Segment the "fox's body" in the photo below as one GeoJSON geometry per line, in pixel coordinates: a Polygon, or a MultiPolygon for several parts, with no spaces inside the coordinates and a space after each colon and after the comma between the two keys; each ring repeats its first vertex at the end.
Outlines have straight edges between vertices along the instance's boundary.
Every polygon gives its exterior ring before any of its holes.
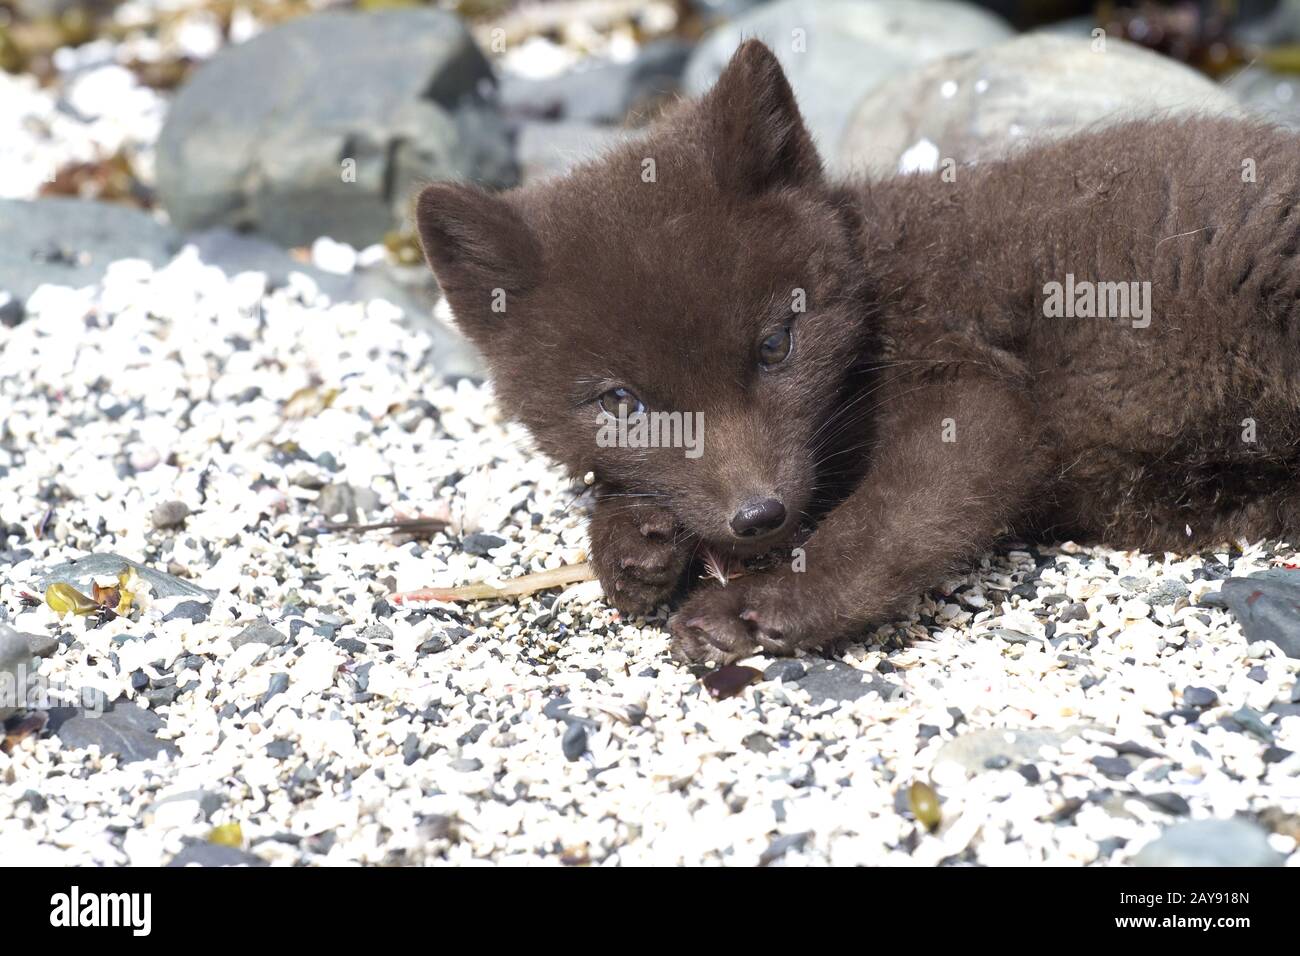
{"type": "Polygon", "coordinates": [[[1128,547],[1175,549],[1300,529],[1300,138],[1251,123],[1218,118],[1127,125],[1030,150],[1010,161],[958,172],[951,183],[935,175],[901,177],[850,193],[861,204],[866,266],[887,296],[880,327],[911,358],[943,358],[937,337],[963,335],[1013,358],[1025,372],[1024,388],[1046,433],[1039,452],[1051,465],[1035,523],[1043,533],[1128,547]],[[1045,284],[1067,282],[1087,283],[1137,286],[1149,314],[1102,317],[1045,315],[1045,284]]]}
{"type": "Polygon", "coordinates": [[[776,60],[759,43],[746,43],[706,99],[677,111],[649,136],[559,180],[495,198],[465,187],[432,186],[422,194],[419,215],[425,250],[463,328],[485,351],[503,407],[526,423],[542,448],[576,474],[595,473],[599,496],[591,527],[593,555],[609,597],[624,611],[641,612],[681,591],[687,567],[705,551],[750,556],[781,547],[815,524],[794,562],[694,592],[671,622],[682,657],[728,660],[761,649],[782,652],[822,643],[886,616],[1006,531],[1168,549],[1300,532],[1300,139],[1257,124],[1216,118],[1127,125],[1028,150],[1005,162],[870,183],[828,184],[776,60]],[[613,415],[644,410],[698,415],[705,431],[695,458],[671,448],[609,447],[596,436],[613,415]]]}

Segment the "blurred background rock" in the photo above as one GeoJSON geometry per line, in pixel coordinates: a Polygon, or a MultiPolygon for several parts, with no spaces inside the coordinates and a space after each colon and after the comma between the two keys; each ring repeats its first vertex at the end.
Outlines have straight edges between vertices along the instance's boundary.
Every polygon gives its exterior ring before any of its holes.
{"type": "MultiPolygon", "coordinates": [[[[188,242],[223,269],[265,271],[274,284],[303,271],[332,299],[383,297],[428,320],[437,296],[409,227],[410,200],[421,183],[464,178],[498,189],[558,174],[644,126],[679,95],[706,91],[742,37],[762,36],[782,59],[828,165],[837,172],[923,171],[950,157],[960,162],[988,161],[1033,138],[1062,136],[1089,124],[1171,111],[1255,112],[1300,129],[1300,0],[1184,0],[1166,3],[1023,0],[407,0],[0,0],[0,320],[21,322],[23,301],[40,282],[92,283],[108,262],[132,255],[161,264],[188,242]]],[[[450,374],[475,374],[476,358],[450,336],[439,359],[450,374]]]]}

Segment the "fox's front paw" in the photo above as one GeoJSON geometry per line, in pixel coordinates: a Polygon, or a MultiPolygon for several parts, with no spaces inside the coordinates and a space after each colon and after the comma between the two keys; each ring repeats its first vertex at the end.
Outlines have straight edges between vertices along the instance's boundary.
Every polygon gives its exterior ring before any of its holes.
{"type": "Polygon", "coordinates": [[[762,651],[778,655],[792,654],[797,648],[815,643],[798,615],[798,597],[792,593],[783,593],[782,578],[759,574],[700,592],[690,599],[670,620],[673,655],[683,661],[728,663],[762,651]]]}
{"type": "Polygon", "coordinates": [[[592,561],[607,598],[623,615],[630,616],[649,614],[672,596],[690,558],[690,551],[679,532],[674,515],[666,509],[652,505],[629,503],[617,498],[598,501],[589,530],[592,547],[592,561]]]}

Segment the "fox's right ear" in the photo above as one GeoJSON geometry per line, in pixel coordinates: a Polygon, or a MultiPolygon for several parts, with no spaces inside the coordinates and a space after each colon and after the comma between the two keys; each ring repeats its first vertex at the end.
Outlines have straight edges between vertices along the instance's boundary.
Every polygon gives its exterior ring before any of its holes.
{"type": "Polygon", "coordinates": [[[417,226],[425,257],[459,321],[498,310],[492,307],[502,294],[523,294],[539,279],[541,264],[540,249],[533,232],[507,201],[476,186],[439,182],[424,188],[418,196],[416,211],[417,226]]]}

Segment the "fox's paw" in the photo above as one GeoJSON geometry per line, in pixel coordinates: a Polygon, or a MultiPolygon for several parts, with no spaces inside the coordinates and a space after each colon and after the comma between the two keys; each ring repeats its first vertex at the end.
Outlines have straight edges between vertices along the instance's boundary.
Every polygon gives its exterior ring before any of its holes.
{"type": "Polygon", "coordinates": [[[776,655],[789,655],[806,642],[799,622],[788,615],[792,596],[782,597],[778,581],[765,575],[758,575],[700,592],[690,599],[670,620],[673,656],[683,661],[729,663],[762,651],[776,655]]]}
{"type": "Polygon", "coordinates": [[[649,614],[671,597],[691,555],[679,535],[674,516],[667,510],[656,506],[620,504],[615,500],[598,506],[591,523],[592,560],[607,598],[623,615],[632,616],[649,614]]]}

